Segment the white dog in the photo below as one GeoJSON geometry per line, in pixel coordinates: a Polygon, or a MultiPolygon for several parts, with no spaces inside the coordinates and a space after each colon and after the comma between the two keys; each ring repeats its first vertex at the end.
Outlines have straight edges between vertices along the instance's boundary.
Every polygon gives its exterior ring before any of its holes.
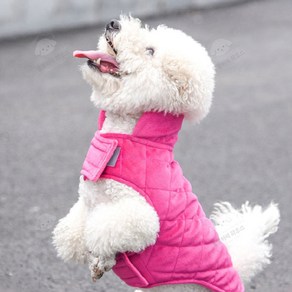
{"type": "Polygon", "coordinates": [[[142,26],[138,19],[123,16],[118,20],[112,20],[99,40],[98,51],[75,51],[74,56],[88,59],[88,63],[82,66],[83,75],[93,88],[91,99],[97,107],[102,109],[99,119],[99,129],[94,136],[82,169],[79,188],[79,199],[67,216],[60,220],[53,233],[53,241],[59,255],[63,260],[89,264],[93,281],[100,278],[103,273],[111,269],[129,285],[153,291],[221,291],[237,292],[244,291],[242,283],[246,283],[270,262],[271,246],[265,239],[277,230],[280,215],[277,207],[274,203],[264,210],[259,206],[251,207],[246,202],[239,211],[227,203],[216,204],[211,220],[207,219],[188,181],[184,178],[177,162],[173,160],[173,148],[184,117],[198,122],[206,116],[211,105],[214,86],[214,67],[205,49],[197,42],[183,32],[162,26],[152,29],[142,26]]]}

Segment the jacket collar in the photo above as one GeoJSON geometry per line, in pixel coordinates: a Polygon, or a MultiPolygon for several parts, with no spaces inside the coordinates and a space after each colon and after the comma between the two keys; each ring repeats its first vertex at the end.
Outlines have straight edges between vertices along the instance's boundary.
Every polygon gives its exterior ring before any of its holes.
{"type": "MultiPolygon", "coordinates": [[[[166,144],[173,147],[177,140],[177,136],[182,126],[184,115],[179,115],[167,114],[159,112],[147,112],[142,114],[137,123],[135,127],[131,136],[138,138],[149,140],[155,142],[166,144]]],[[[101,110],[99,115],[98,124],[98,129],[101,130],[103,124],[106,116],[106,111],[101,110]]]]}

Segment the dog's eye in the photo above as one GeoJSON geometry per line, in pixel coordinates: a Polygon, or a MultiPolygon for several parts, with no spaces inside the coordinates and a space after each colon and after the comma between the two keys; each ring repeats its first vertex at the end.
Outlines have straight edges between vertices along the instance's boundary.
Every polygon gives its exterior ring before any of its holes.
{"type": "Polygon", "coordinates": [[[147,48],[146,49],[146,53],[149,55],[153,56],[155,51],[154,48],[149,47],[147,48]]]}

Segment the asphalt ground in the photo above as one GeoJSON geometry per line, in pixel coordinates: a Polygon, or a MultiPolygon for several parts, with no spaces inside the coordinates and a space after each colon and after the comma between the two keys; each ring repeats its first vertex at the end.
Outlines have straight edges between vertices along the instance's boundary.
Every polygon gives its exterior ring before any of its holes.
{"type": "MultiPolygon", "coordinates": [[[[179,141],[175,149],[176,157],[183,167],[185,176],[190,180],[207,214],[211,212],[213,203],[222,200],[228,200],[238,207],[246,201],[266,205],[271,201],[278,203],[281,211],[281,221],[279,231],[271,238],[274,248],[272,264],[247,287],[245,291],[274,292],[292,292],[291,250],[292,240],[291,232],[292,168],[292,102],[291,98],[292,46],[292,2],[288,0],[278,1],[255,1],[222,9],[193,12],[151,19],[147,22],[152,26],[162,23],[185,31],[207,47],[217,67],[217,84],[213,105],[209,116],[199,125],[184,124],[179,141]]],[[[0,292],[99,291],[131,291],[110,272],[95,284],[91,282],[87,267],[65,264],[57,258],[51,243],[51,232],[58,219],[66,214],[77,198],[79,172],[91,138],[96,128],[97,111],[89,101],[90,88],[82,79],[77,66],[83,61],[71,58],[73,49],[93,49],[102,28],[90,28],[73,31],[42,35],[0,43],[0,191],[0,292]]]]}

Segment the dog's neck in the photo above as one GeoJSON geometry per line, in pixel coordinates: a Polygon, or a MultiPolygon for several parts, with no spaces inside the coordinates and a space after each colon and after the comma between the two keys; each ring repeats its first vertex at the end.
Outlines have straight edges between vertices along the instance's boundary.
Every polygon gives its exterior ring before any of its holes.
{"type": "Polygon", "coordinates": [[[141,115],[140,114],[134,115],[124,115],[113,113],[108,111],[107,110],[106,115],[101,131],[101,133],[113,133],[128,134],[132,134],[137,122],[139,119],[141,115]]]}

